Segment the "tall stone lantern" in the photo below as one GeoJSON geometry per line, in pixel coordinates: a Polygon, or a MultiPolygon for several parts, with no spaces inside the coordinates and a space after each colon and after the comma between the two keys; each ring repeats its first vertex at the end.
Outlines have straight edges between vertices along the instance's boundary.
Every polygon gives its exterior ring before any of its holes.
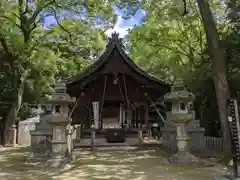
{"type": "Polygon", "coordinates": [[[188,134],[186,128],[187,123],[194,119],[195,117],[195,113],[193,110],[189,109],[189,105],[192,104],[192,103],[195,98],[195,96],[191,93],[189,93],[183,83],[182,79],[178,78],[176,80],[171,88],[171,92],[165,95],[164,98],[167,101],[172,103],[172,107],[171,111],[167,113],[167,119],[173,123],[176,127],[176,138],[177,142],[178,152],[171,157],[169,159],[171,163],[176,163],[180,164],[196,162],[198,161],[198,158],[193,155],[189,152],[188,145],[188,141],[189,139],[188,134]]]}
{"type": "Polygon", "coordinates": [[[56,85],[55,92],[52,97],[52,99],[48,102],[53,105],[52,106],[52,113],[48,119],[48,123],[52,126],[53,130],[52,135],[52,140],[51,142],[52,146],[51,159],[48,160],[48,166],[53,167],[63,167],[67,164],[68,164],[71,158],[69,156],[69,148],[67,140],[68,139],[66,135],[67,135],[69,130],[68,127],[70,126],[71,118],[70,119],[68,115],[69,109],[69,105],[75,102],[75,98],[71,98],[66,92],[66,85],[62,83],[60,83],[56,85]]]}

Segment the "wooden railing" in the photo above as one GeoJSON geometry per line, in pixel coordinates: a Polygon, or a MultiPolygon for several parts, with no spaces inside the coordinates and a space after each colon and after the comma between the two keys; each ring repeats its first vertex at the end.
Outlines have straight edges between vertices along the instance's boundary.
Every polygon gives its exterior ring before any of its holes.
{"type": "Polygon", "coordinates": [[[220,137],[215,137],[205,136],[206,140],[206,148],[210,150],[218,152],[222,152],[223,148],[222,138],[220,137]]]}

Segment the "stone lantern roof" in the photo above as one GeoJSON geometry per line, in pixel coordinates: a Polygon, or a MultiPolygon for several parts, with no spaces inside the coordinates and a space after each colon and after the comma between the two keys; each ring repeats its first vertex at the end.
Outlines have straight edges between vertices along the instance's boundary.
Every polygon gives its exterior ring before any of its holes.
{"type": "Polygon", "coordinates": [[[194,94],[193,94],[189,92],[188,91],[181,78],[177,78],[173,84],[173,86],[171,88],[171,92],[167,93],[164,97],[165,100],[171,102],[177,102],[175,101],[182,102],[186,102],[193,101],[195,98],[194,94]]]}
{"type": "Polygon", "coordinates": [[[52,94],[52,99],[48,101],[50,102],[48,103],[55,104],[71,104],[75,102],[75,98],[70,97],[66,92],[66,85],[63,83],[58,83],[57,85],[56,83],[55,91],[53,95],[52,94]]]}

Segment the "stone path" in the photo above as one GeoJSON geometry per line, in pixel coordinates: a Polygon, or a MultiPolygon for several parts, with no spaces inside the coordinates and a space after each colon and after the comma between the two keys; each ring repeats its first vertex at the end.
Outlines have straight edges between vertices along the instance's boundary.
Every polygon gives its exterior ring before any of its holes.
{"type": "Polygon", "coordinates": [[[112,151],[97,151],[99,152],[81,151],[77,152],[77,159],[73,165],[72,169],[65,171],[57,171],[52,169],[42,168],[38,166],[28,165],[24,164],[24,159],[22,158],[27,149],[21,148],[17,148],[7,151],[0,151],[0,179],[3,180],[55,180],[124,180],[176,180],[209,180],[217,174],[222,173],[223,167],[219,165],[214,167],[202,167],[180,166],[171,166],[159,150],[155,150],[135,151],[131,150],[127,151],[116,150],[112,151]]]}

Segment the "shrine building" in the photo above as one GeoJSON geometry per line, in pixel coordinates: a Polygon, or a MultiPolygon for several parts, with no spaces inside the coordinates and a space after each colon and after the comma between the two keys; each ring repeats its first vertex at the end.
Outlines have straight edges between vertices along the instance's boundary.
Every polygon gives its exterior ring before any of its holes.
{"type": "Polygon", "coordinates": [[[100,57],[100,58],[91,65],[83,72],[70,79],[66,85],[68,94],[73,97],[76,97],[76,103],[72,115],[72,124],[81,124],[82,129],[89,129],[93,127],[100,132],[110,128],[117,129],[125,128],[126,129],[142,128],[148,126],[149,114],[149,108],[152,103],[162,101],[165,94],[170,91],[170,85],[160,80],[149,74],[136,65],[130,57],[124,52],[122,43],[117,33],[113,33],[107,44],[105,52],[100,57]]]}

